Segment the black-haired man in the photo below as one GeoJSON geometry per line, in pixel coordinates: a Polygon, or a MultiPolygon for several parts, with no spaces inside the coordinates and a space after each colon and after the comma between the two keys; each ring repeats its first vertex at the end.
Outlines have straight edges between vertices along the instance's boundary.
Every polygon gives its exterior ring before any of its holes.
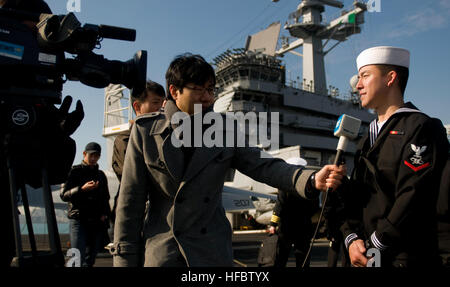
{"type": "MultiPolygon", "coordinates": [[[[113,253],[115,266],[137,266],[139,259],[141,233],[145,240],[145,266],[232,266],[231,228],[222,205],[222,191],[226,174],[229,168],[234,168],[255,179],[289,192],[297,192],[304,197],[317,197],[317,189],[324,190],[328,187],[337,188],[346,169],[328,165],[312,178],[313,172],[285,163],[282,159],[261,158],[261,150],[253,147],[222,146],[191,145],[195,139],[189,134],[176,134],[175,130],[181,125],[175,118],[184,114],[183,121],[194,121],[194,130],[198,127],[201,131],[205,126],[195,126],[196,117],[205,112],[205,117],[212,112],[212,105],[214,101],[215,74],[213,68],[199,55],[184,54],[174,59],[170,65],[166,74],[168,100],[163,112],[140,117],[133,126],[126,156],[116,216],[113,253]],[[143,227],[145,204],[148,197],[150,202],[150,207],[143,227]],[[184,143],[181,148],[176,147],[176,140],[180,140],[184,143]]],[[[223,141],[235,134],[224,133],[223,141]]]]}
{"type": "Polygon", "coordinates": [[[364,50],[357,58],[359,80],[356,87],[359,91],[362,106],[376,110],[378,118],[371,123],[369,133],[361,140],[355,158],[355,166],[350,183],[344,194],[347,219],[341,229],[344,233],[345,243],[348,249],[352,265],[364,267],[368,261],[366,254],[367,248],[372,247],[379,251],[381,262],[381,267],[400,266],[432,266],[437,263],[436,214],[436,202],[438,194],[439,181],[446,158],[448,146],[444,128],[439,120],[430,118],[410,103],[404,103],[404,94],[408,78],[410,57],[409,51],[401,48],[382,46],[364,50]]]}
{"type": "MultiPolygon", "coordinates": [[[[136,116],[140,116],[149,113],[158,112],[162,108],[165,97],[165,92],[163,87],[159,84],[155,82],[148,80],[146,84],[146,88],[140,95],[136,96],[131,95],[131,100],[132,106],[136,116]]],[[[117,136],[114,142],[114,147],[112,161],[112,166],[115,173],[120,182],[122,176],[124,159],[125,159],[126,148],[128,144],[130,133],[131,127],[130,130],[125,131],[117,135],[117,136]]],[[[130,121],[132,125],[135,121],[130,121]]]]}
{"type": "Polygon", "coordinates": [[[69,174],[68,178],[60,195],[62,200],[69,203],[68,217],[70,220],[70,239],[72,248],[77,248],[80,252],[81,266],[90,267],[94,265],[96,255],[104,241],[110,213],[108,184],[105,174],[100,170],[97,163],[101,155],[101,148],[99,143],[91,142],[86,145],[83,155],[82,163],[73,167],[69,174]]]}
{"type": "MultiPolygon", "coordinates": [[[[165,92],[163,86],[155,82],[148,80],[146,84],[146,89],[139,95],[135,96],[131,95],[132,107],[137,117],[149,113],[158,112],[162,108],[165,98],[165,92]]],[[[117,135],[114,142],[112,161],[112,167],[120,183],[122,177],[124,160],[125,160],[126,149],[129,141],[131,127],[130,129],[122,132],[117,135]]],[[[119,191],[118,191],[114,199],[114,204],[112,212],[112,220],[115,221],[115,213],[119,191]]],[[[135,122],[132,119],[131,125],[135,122]]]]}

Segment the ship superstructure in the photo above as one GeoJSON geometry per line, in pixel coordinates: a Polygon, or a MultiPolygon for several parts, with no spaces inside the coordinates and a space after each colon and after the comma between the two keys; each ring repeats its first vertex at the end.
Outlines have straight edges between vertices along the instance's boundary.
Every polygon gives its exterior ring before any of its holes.
{"type": "MultiPolygon", "coordinates": [[[[279,138],[275,134],[270,140],[272,145],[263,147],[270,151],[273,147],[280,148],[299,145],[301,157],[307,160],[309,165],[321,166],[332,162],[338,140],[332,135],[338,117],[344,113],[361,119],[363,123],[361,134],[365,132],[369,123],[376,116],[360,107],[358,98],[354,93],[346,99],[340,98],[338,90],[332,87],[326,88],[324,57],[330,50],[353,34],[361,31],[360,25],[364,22],[363,14],[366,9],[365,4],[355,1],[355,8],[349,12],[344,11],[340,17],[327,24],[320,21],[325,4],[341,7],[342,3],[338,1],[322,1],[303,0],[291,16],[292,23],[284,25],[291,35],[299,38],[291,43],[282,43],[280,50],[275,48],[273,39],[278,40],[280,23],[273,23],[265,30],[248,38],[245,48],[229,50],[214,58],[213,63],[216,69],[218,97],[214,107],[216,112],[257,112],[278,113],[278,117],[268,119],[279,121],[279,138]],[[290,82],[286,81],[286,70],[281,57],[286,52],[295,52],[303,57],[303,74],[302,81],[290,82]],[[324,52],[324,48],[331,39],[338,41],[328,50],[324,52]],[[292,50],[303,45],[303,55],[292,50]]],[[[353,164],[351,159],[356,147],[354,143],[349,146],[347,158],[348,169],[351,169],[353,164]]]]}

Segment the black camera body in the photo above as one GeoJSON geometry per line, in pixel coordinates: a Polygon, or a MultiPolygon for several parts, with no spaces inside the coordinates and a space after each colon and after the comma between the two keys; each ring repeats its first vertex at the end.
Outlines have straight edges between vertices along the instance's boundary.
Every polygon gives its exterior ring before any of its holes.
{"type": "MultiPolygon", "coordinates": [[[[30,170],[22,174],[35,174],[33,164],[40,165],[41,155],[54,152],[72,154],[75,148],[75,142],[67,144],[68,148],[63,149],[61,142],[74,141],[68,137],[76,130],[84,116],[81,105],[68,116],[71,98],[58,109],[53,105],[62,103],[62,94],[63,84],[68,80],[78,81],[89,86],[100,88],[113,84],[122,84],[131,89],[133,94],[138,94],[144,91],[146,83],[147,55],[145,50],[137,52],[133,58],[124,62],[105,59],[102,55],[95,54],[92,50],[100,45],[102,38],[135,41],[136,30],[109,26],[87,24],[82,26],[72,12],[66,15],[38,14],[10,9],[0,8],[0,144],[3,150],[15,153],[17,165],[22,169],[29,166],[30,170]],[[4,140],[8,138],[9,145],[7,149],[4,140]]],[[[68,159],[69,169],[73,160],[68,159]]],[[[2,151],[0,161],[4,155],[2,151]]]]}
{"type": "MultiPolygon", "coordinates": [[[[37,264],[48,257],[48,266],[64,266],[64,261],[57,226],[50,185],[62,183],[66,180],[75,156],[76,146],[75,142],[70,136],[78,127],[84,116],[82,105],[78,100],[75,111],[68,113],[72,100],[69,96],[62,101],[63,84],[68,80],[78,81],[89,86],[100,88],[113,84],[123,84],[132,90],[132,94],[138,94],[144,91],[146,85],[147,51],[138,51],[133,58],[126,62],[112,61],[91,51],[99,46],[103,38],[134,41],[136,34],[135,30],[109,26],[87,24],[82,26],[72,12],[66,15],[38,14],[4,8],[0,8],[0,180],[2,188],[8,186],[10,190],[2,200],[2,210],[10,208],[6,222],[13,222],[6,227],[8,236],[14,233],[14,242],[10,241],[6,248],[8,257],[15,253],[14,261],[19,266],[25,266],[29,263],[37,264]],[[38,254],[33,233],[32,222],[27,201],[25,183],[35,188],[43,186],[43,192],[51,253],[38,254]],[[31,262],[23,254],[16,197],[21,190],[32,252],[31,262]],[[72,58],[66,58],[66,54],[73,54],[72,58]],[[58,110],[54,104],[61,104],[58,110]]],[[[23,1],[24,5],[32,3],[23,1]]]]}
{"type": "Polygon", "coordinates": [[[17,102],[24,101],[38,103],[44,101],[48,103],[59,104],[61,101],[61,93],[63,85],[63,73],[59,68],[64,62],[64,52],[52,53],[46,53],[39,48],[37,40],[28,26],[17,21],[3,18],[0,18],[0,97],[9,102],[17,102]]]}
{"type": "Polygon", "coordinates": [[[92,52],[94,48],[99,47],[101,39],[107,38],[130,41],[135,41],[136,30],[109,26],[87,24],[82,27],[72,12],[66,15],[35,14],[9,9],[0,9],[0,99],[3,103],[8,102],[13,104],[23,102],[41,104],[61,104],[63,83],[67,80],[79,81],[86,85],[98,88],[107,87],[110,83],[117,84],[123,84],[129,88],[135,93],[140,93],[145,89],[147,60],[146,51],[140,51],[136,53],[133,59],[125,62],[108,60],[103,57],[92,52]],[[29,27],[25,21],[39,22],[35,27],[29,27]],[[65,53],[75,54],[73,58],[66,58],[65,53]]]}

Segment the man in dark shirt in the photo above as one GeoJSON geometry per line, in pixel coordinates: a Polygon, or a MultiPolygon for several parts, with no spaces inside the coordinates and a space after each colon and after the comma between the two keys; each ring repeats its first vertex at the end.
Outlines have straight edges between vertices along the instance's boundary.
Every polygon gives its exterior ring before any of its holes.
{"type": "Polygon", "coordinates": [[[109,196],[108,186],[106,176],[99,168],[97,163],[100,157],[101,149],[99,143],[91,142],[86,147],[83,153],[84,157],[82,163],[73,167],[63,188],[60,195],[62,200],[69,203],[68,217],[70,220],[70,232],[71,248],[77,248],[80,252],[81,266],[93,267],[96,255],[102,246],[108,225],[108,220],[110,215],[109,196]]]}
{"type": "MultiPolygon", "coordinates": [[[[165,97],[165,89],[159,84],[149,80],[146,84],[146,88],[140,95],[136,96],[131,95],[132,106],[136,116],[160,111],[163,105],[165,97]]],[[[132,126],[135,121],[131,121],[130,129],[122,132],[117,135],[114,142],[112,161],[112,167],[120,183],[122,178],[124,160],[132,126]]],[[[117,204],[117,199],[119,195],[120,186],[114,199],[114,203],[112,211],[112,223],[115,219],[115,212],[117,204]]]]}
{"type": "MultiPolygon", "coordinates": [[[[294,254],[296,258],[296,266],[301,268],[305,259],[310,243],[311,238],[313,234],[313,227],[311,217],[318,208],[318,200],[308,200],[301,197],[296,194],[289,193],[282,190],[278,190],[277,200],[273,212],[268,232],[272,234],[277,233],[279,237],[277,244],[277,249],[275,263],[275,267],[285,267],[292,247],[294,248],[294,254]]],[[[300,166],[306,166],[306,161],[301,158],[296,157],[286,160],[287,163],[300,166]]],[[[309,260],[305,267],[309,266],[309,260]]]]}
{"type": "MultiPolygon", "coordinates": [[[[136,115],[139,116],[148,113],[158,112],[162,108],[165,97],[165,91],[163,87],[159,84],[155,82],[149,80],[146,84],[146,88],[140,95],[136,96],[130,95],[133,109],[136,115]]],[[[120,182],[122,176],[124,159],[132,125],[129,130],[124,131],[118,134],[114,142],[114,147],[112,159],[112,166],[115,173],[120,182]]],[[[131,121],[131,125],[135,122],[131,121]]]]}

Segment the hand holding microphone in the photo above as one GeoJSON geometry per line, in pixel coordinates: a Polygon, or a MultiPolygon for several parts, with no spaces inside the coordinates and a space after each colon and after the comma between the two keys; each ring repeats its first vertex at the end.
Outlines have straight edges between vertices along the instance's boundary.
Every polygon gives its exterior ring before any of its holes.
{"type": "Polygon", "coordinates": [[[315,174],[315,189],[323,191],[329,191],[334,190],[342,183],[342,179],[346,174],[346,166],[330,165],[325,165],[320,171],[315,174]]]}

